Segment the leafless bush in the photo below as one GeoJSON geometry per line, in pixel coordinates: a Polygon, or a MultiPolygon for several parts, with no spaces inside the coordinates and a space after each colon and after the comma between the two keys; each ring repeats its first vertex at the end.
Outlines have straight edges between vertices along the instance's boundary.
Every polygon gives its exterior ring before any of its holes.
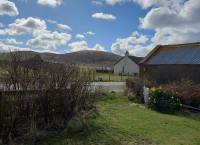
{"type": "Polygon", "coordinates": [[[94,98],[90,92],[90,83],[86,77],[81,77],[79,69],[76,65],[69,65],[49,63],[43,62],[38,56],[34,59],[23,56],[20,52],[10,53],[10,60],[8,65],[6,69],[7,73],[3,80],[6,88],[0,97],[1,108],[0,112],[1,114],[0,119],[1,123],[0,128],[0,136],[4,141],[5,143],[8,142],[9,138],[17,138],[22,137],[29,132],[32,128],[36,128],[40,130],[50,130],[59,131],[63,130],[66,126],[68,122],[73,116],[86,117],[88,113],[94,108],[94,98]]]}
{"type": "Polygon", "coordinates": [[[198,107],[200,104],[200,85],[198,84],[196,84],[189,80],[180,80],[182,81],[170,83],[166,85],[161,86],[165,89],[165,90],[170,91],[174,93],[178,94],[178,96],[180,96],[182,103],[189,105],[191,105],[195,107],[198,107]]]}
{"type": "Polygon", "coordinates": [[[149,87],[151,87],[155,85],[155,83],[150,82],[146,80],[139,78],[129,78],[128,80],[127,78],[126,84],[127,88],[128,96],[130,100],[134,100],[138,101],[142,103],[144,102],[143,93],[143,88],[144,86],[149,87]]]}

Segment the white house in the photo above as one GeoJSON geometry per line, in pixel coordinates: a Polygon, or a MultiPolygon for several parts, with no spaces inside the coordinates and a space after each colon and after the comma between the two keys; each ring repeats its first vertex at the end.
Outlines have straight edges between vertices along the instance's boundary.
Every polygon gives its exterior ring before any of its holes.
{"type": "Polygon", "coordinates": [[[115,63],[114,68],[114,74],[118,74],[129,75],[138,76],[140,70],[139,63],[143,58],[142,57],[130,56],[128,51],[126,51],[125,56],[120,59],[120,60],[115,63]]]}

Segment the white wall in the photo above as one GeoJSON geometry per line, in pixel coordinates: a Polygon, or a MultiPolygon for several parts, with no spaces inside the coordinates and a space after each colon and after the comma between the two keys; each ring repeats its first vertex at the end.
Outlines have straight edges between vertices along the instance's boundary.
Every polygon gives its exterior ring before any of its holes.
{"type": "Polygon", "coordinates": [[[139,65],[134,62],[127,56],[125,56],[121,61],[116,64],[115,63],[114,69],[114,73],[117,74],[121,74],[123,71],[123,66],[124,68],[124,74],[127,75],[133,75],[137,73],[138,75],[139,73],[139,65]]]}

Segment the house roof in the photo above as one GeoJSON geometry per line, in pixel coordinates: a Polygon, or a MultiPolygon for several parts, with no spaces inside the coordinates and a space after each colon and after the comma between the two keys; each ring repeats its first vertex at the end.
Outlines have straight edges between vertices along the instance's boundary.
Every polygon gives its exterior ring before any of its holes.
{"type": "Polygon", "coordinates": [[[168,45],[160,45],[155,47],[140,63],[143,64],[157,65],[162,64],[200,64],[200,43],[188,43],[190,44],[186,44],[168,45]]]}
{"type": "Polygon", "coordinates": [[[142,57],[130,56],[128,56],[129,58],[137,64],[139,64],[139,62],[144,58],[142,57]]]}
{"type": "MultiPolygon", "coordinates": [[[[142,57],[130,56],[130,55],[127,57],[137,64],[141,63],[139,62],[144,58],[142,57]]],[[[113,65],[115,65],[120,62],[120,61],[126,57],[127,56],[125,56],[121,58],[113,65]]]]}

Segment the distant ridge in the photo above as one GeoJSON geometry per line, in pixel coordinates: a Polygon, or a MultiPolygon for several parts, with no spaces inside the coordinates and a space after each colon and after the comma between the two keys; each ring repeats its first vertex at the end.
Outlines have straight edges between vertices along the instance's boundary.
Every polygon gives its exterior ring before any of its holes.
{"type": "MultiPolygon", "coordinates": [[[[95,66],[93,67],[102,66],[107,66],[112,67],[115,63],[117,61],[122,57],[120,56],[110,52],[99,51],[89,50],[86,50],[82,51],[75,52],[63,54],[45,53],[41,53],[30,51],[22,51],[23,54],[29,57],[32,57],[39,54],[44,61],[62,63],[69,64],[73,63],[81,65],[90,66],[95,66]]],[[[0,55],[0,59],[8,59],[9,57],[9,53],[1,53],[0,55]]]]}

